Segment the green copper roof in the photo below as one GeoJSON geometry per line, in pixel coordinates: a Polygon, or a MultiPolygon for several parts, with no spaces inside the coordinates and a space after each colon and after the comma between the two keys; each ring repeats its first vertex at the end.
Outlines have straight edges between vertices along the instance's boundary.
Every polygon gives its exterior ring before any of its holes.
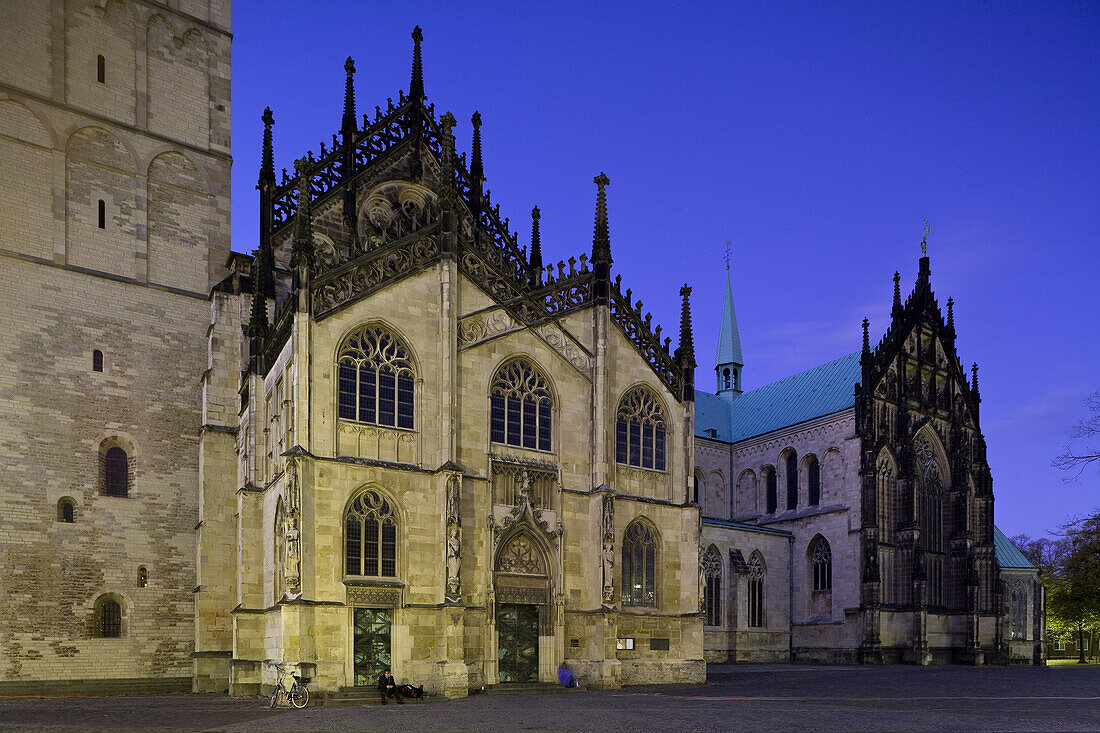
{"type": "Polygon", "coordinates": [[[994,526],[995,555],[998,565],[1002,568],[1031,569],[1036,570],[1034,566],[1000,529],[994,526]]]}
{"type": "Polygon", "coordinates": [[[727,269],[727,278],[719,337],[715,365],[719,365],[732,363],[740,366],[744,364],[729,276],[727,269]]]}
{"type": "Polygon", "coordinates": [[[734,443],[854,407],[854,386],[861,379],[860,352],[849,355],[739,395],[731,395],[732,399],[696,391],[695,435],[734,443]],[[716,431],[712,436],[707,430],[716,431]]]}

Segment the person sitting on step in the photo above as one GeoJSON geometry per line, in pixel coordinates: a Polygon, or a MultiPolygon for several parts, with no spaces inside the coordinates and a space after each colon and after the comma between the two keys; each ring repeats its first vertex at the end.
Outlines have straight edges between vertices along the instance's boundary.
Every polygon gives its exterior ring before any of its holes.
{"type": "Polygon", "coordinates": [[[388,697],[395,697],[398,704],[403,704],[401,692],[396,684],[389,668],[386,668],[380,677],[377,685],[382,705],[386,704],[388,697]]]}

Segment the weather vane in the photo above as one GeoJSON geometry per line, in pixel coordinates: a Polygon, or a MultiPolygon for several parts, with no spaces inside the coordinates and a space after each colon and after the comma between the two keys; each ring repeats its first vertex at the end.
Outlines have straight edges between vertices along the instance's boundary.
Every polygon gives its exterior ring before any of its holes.
{"type": "Polygon", "coordinates": [[[925,224],[921,246],[923,256],[927,256],[927,237],[930,232],[930,227],[927,219],[923,219],[925,224]]]}
{"type": "Polygon", "coordinates": [[[725,244],[725,249],[724,256],[727,272],[730,268],[731,254],[731,247],[730,249],[731,240],[727,240],[725,244]]]}

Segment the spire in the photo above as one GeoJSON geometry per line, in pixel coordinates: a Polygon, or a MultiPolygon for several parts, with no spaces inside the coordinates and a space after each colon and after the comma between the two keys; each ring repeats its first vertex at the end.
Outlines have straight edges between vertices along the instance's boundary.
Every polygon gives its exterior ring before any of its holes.
{"type": "Polygon", "coordinates": [[[715,367],[717,382],[717,393],[722,393],[728,390],[734,393],[741,393],[741,371],[744,363],[728,268],[727,274],[722,314],[715,360],[715,367]]]}
{"type": "Polygon", "coordinates": [[[529,259],[530,279],[529,283],[531,287],[537,287],[541,284],[543,260],[542,259],[540,235],[540,226],[539,222],[541,217],[539,206],[536,206],[531,210],[532,222],[531,246],[529,259]]]}
{"type": "Polygon", "coordinates": [[[606,175],[602,172],[593,179],[598,188],[595,219],[592,262],[610,265],[613,261],[611,255],[606,195],[605,189],[610,182],[606,175]]]}
{"type": "Polygon", "coordinates": [[[864,317],[862,324],[863,333],[862,348],[862,354],[864,358],[870,358],[869,329],[869,319],[864,317]]]}
{"type": "Polygon", "coordinates": [[[274,123],[272,112],[270,107],[266,107],[261,118],[264,124],[261,164],[259,176],[259,180],[257,188],[262,188],[265,181],[269,181],[274,185],[275,177],[273,162],[272,127],[274,123]]]}
{"type": "Polygon", "coordinates": [[[679,345],[676,351],[676,356],[684,377],[684,388],[682,399],[689,401],[694,401],[694,369],[696,365],[694,350],[689,296],[693,290],[685,283],[681,288],[679,292],[682,298],[679,345]]]}
{"type": "Polygon", "coordinates": [[[422,70],[421,43],[423,39],[421,28],[418,24],[412,31],[412,37],[414,41],[414,51],[412,67],[412,75],[410,85],[410,97],[413,101],[420,102],[424,96],[424,90],[422,70]]]}
{"type": "Polygon", "coordinates": [[[480,129],[482,122],[481,116],[479,112],[475,111],[471,118],[473,129],[472,156],[471,160],[470,171],[474,184],[480,191],[484,176],[482,157],[482,146],[480,129]]]}
{"type": "Polygon", "coordinates": [[[314,245],[312,233],[311,194],[311,174],[309,168],[309,161],[305,158],[299,158],[295,164],[295,168],[299,175],[298,186],[298,204],[295,216],[295,229],[292,247],[291,268],[303,266],[307,267],[312,262],[314,245]]]}
{"type": "Polygon", "coordinates": [[[899,317],[902,311],[902,306],[900,294],[900,272],[895,271],[893,278],[894,287],[893,302],[891,316],[894,320],[899,317]]]}
{"type": "Polygon", "coordinates": [[[350,144],[346,136],[350,133],[354,135],[356,128],[356,121],[354,91],[354,79],[355,67],[353,59],[349,56],[346,60],[344,67],[346,74],[344,101],[344,105],[341,130],[345,135],[344,145],[350,144]]]}

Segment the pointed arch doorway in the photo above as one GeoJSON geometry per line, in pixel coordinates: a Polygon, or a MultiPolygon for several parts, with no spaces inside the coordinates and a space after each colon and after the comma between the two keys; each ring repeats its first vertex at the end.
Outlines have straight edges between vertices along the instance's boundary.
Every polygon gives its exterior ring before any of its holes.
{"type": "Polygon", "coordinates": [[[550,576],[546,550],[528,532],[520,530],[504,542],[496,560],[494,578],[496,603],[497,659],[498,681],[502,683],[538,682],[540,669],[540,630],[546,627],[550,597],[550,576]]]}

